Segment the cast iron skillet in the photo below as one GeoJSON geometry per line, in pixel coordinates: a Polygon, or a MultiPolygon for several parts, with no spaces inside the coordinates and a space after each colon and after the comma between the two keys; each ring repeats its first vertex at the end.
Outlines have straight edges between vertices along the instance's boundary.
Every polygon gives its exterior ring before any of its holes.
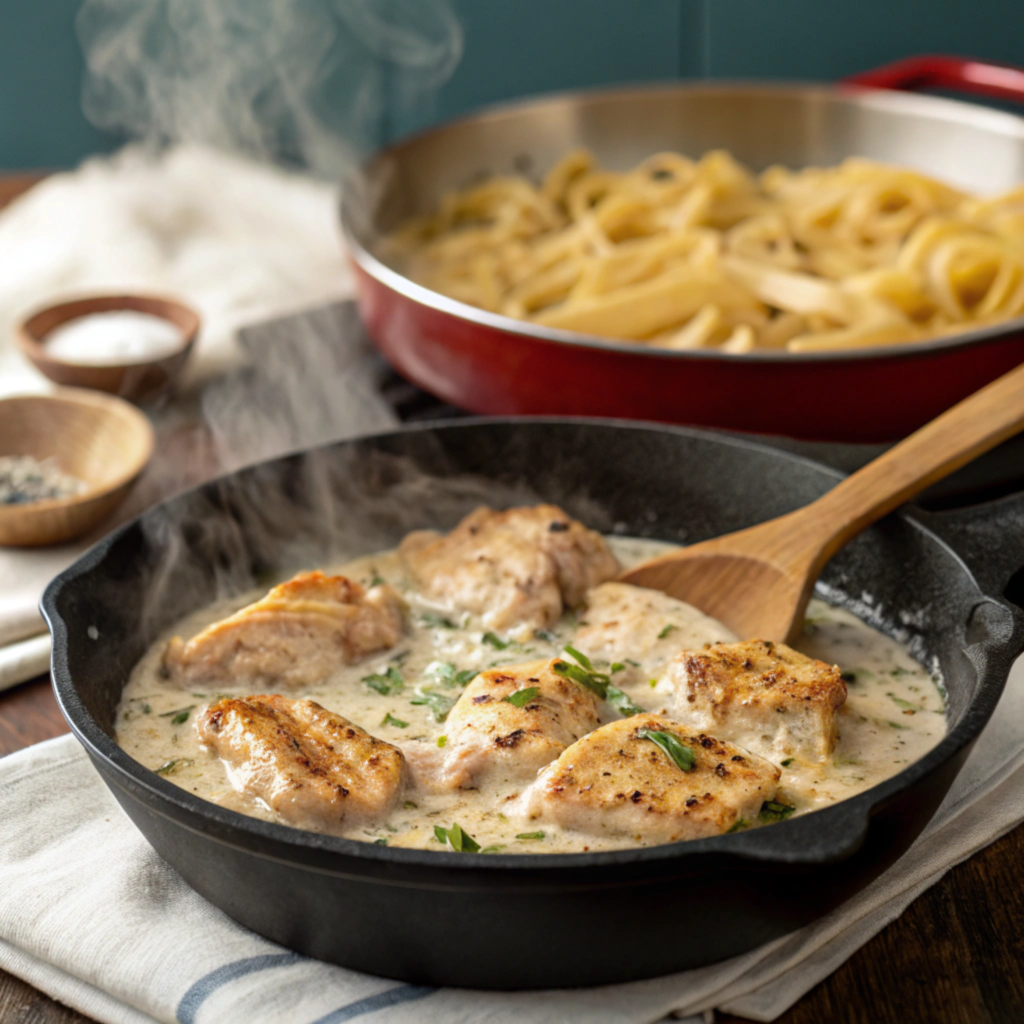
{"type": "Polygon", "coordinates": [[[1024,643],[1024,616],[1001,595],[1010,576],[1024,563],[1024,497],[1018,495],[967,513],[892,516],[860,537],[830,563],[821,582],[831,599],[902,638],[925,664],[937,666],[948,689],[949,734],[931,753],[887,782],[836,806],[759,830],[640,850],[564,855],[475,855],[390,848],[318,835],[259,821],[202,801],[139,765],[112,740],[118,697],[133,665],[160,629],[223,593],[248,588],[271,573],[392,545],[412,526],[449,528],[485,496],[496,506],[543,497],[599,529],[689,543],[781,514],[813,499],[835,483],[839,475],[809,461],[747,442],[680,428],[579,420],[485,420],[412,429],[328,446],[252,467],[171,500],[110,535],[49,586],[42,605],[53,635],[53,679],[62,711],[114,796],[157,851],[205,897],[252,930],[310,956],[412,982],[507,989],[612,983],[663,974],[729,957],[803,925],[857,892],[903,853],[935,811],[1000,697],[1010,664],[1024,643]]]}

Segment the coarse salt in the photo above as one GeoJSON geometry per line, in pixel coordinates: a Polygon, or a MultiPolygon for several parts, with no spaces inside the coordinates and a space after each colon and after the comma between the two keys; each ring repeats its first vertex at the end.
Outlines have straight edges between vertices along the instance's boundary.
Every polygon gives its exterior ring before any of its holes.
{"type": "Polygon", "coordinates": [[[68,363],[97,366],[143,363],[172,355],[183,346],[183,333],[176,325],[160,317],[130,310],[116,310],[90,314],[71,320],[48,333],[43,340],[47,355],[68,363]]]}

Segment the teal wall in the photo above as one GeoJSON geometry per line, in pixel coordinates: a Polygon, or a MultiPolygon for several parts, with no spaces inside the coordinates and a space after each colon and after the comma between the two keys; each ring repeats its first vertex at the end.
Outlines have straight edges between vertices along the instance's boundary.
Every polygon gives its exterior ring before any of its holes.
{"type": "MultiPolygon", "coordinates": [[[[488,102],[526,94],[609,83],[686,77],[799,78],[831,79],[912,53],[948,51],[1024,65],[1024,3],[1005,0],[868,0],[843,4],[822,0],[453,0],[465,31],[465,53],[459,68],[430,104],[420,104],[414,113],[392,107],[382,114],[375,132],[380,141],[488,102]]],[[[0,0],[0,169],[68,167],[89,153],[115,147],[121,141],[92,127],[81,113],[80,96],[83,62],[73,23],[80,0],[0,0]]],[[[331,100],[344,105],[345,94],[331,100]]]]}

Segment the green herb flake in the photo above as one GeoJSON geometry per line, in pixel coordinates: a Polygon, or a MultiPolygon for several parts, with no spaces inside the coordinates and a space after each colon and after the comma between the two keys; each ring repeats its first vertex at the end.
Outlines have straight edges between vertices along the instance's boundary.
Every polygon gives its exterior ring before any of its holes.
{"type": "Polygon", "coordinates": [[[420,687],[415,692],[415,696],[409,701],[412,705],[427,706],[433,715],[434,719],[439,722],[444,722],[456,701],[456,699],[436,690],[420,687]]]}
{"type": "Polygon", "coordinates": [[[158,775],[168,775],[173,773],[180,766],[189,766],[195,763],[193,759],[173,759],[167,761],[155,770],[158,775]]]}
{"type": "Polygon", "coordinates": [[[625,664],[621,662],[613,662],[610,667],[610,674],[615,674],[622,671],[626,668],[625,664]]]}
{"type": "Polygon", "coordinates": [[[480,845],[455,822],[451,827],[446,829],[441,826],[434,826],[435,839],[444,844],[450,846],[453,851],[461,853],[473,853],[481,851],[480,845]]]}
{"type": "Polygon", "coordinates": [[[444,748],[447,743],[447,735],[441,735],[437,737],[436,744],[438,748],[444,748]]]}
{"type": "Polygon", "coordinates": [[[187,721],[192,711],[197,705],[190,705],[190,706],[166,712],[160,714],[159,717],[171,717],[171,725],[176,725],[181,724],[187,721]]]}
{"type": "Polygon", "coordinates": [[[552,668],[557,674],[576,682],[595,693],[598,697],[605,698],[607,694],[610,678],[607,674],[595,671],[590,659],[584,654],[570,645],[566,645],[563,650],[579,664],[573,664],[560,659],[553,663],[552,668]]]}
{"type": "Polygon", "coordinates": [[[534,832],[528,832],[517,834],[515,838],[519,840],[527,841],[532,840],[543,840],[545,837],[545,831],[536,831],[534,832]]]}
{"type": "Polygon", "coordinates": [[[403,803],[403,809],[409,810],[414,809],[418,809],[418,804],[411,800],[405,800],[403,803]]]}
{"type": "Polygon", "coordinates": [[[774,823],[784,820],[792,815],[795,811],[795,807],[775,801],[765,801],[762,805],[759,815],[759,820],[763,823],[774,823]]]}
{"type": "Polygon", "coordinates": [[[793,762],[795,758],[787,758],[781,762],[781,767],[789,767],[793,762]]]}
{"type": "Polygon", "coordinates": [[[658,679],[653,677],[648,680],[649,687],[654,690],[658,684],[658,679]]]}
{"type": "Polygon", "coordinates": [[[893,728],[893,729],[902,731],[908,729],[909,727],[892,721],[888,721],[887,723],[889,727],[893,728]]]}
{"type": "Polygon", "coordinates": [[[696,758],[694,752],[687,746],[674,734],[669,732],[652,730],[641,728],[636,733],[637,738],[650,740],[672,760],[680,770],[687,772],[692,771],[696,766],[696,758]]]}
{"type": "Polygon", "coordinates": [[[539,689],[538,687],[529,687],[517,690],[505,696],[502,700],[509,703],[518,708],[522,708],[537,696],[539,689]]]}
{"type": "Polygon", "coordinates": [[[904,676],[910,674],[908,670],[901,667],[897,667],[892,669],[889,674],[894,677],[899,677],[904,676]]]}
{"type": "Polygon", "coordinates": [[[462,687],[464,687],[479,674],[476,669],[468,669],[457,672],[453,680],[455,685],[462,687]]]}
{"type": "Polygon", "coordinates": [[[482,638],[482,642],[489,645],[496,650],[502,651],[510,646],[510,642],[503,640],[493,632],[489,631],[483,634],[482,638]]]}
{"type": "Polygon", "coordinates": [[[854,684],[857,680],[856,672],[849,671],[841,673],[840,679],[849,684],[854,684]]]}
{"type": "Polygon", "coordinates": [[[449,662],[437,661],[433,661],[428,664],[424,670],[424,675],[446,686],[453,686],[456,673],[456,669],[455,665],[449,662]]]}
{"type": "Polygon", "coordinates": [[[545,629],[534,629],[534,637],[551,644],[556,644],[560,641],[557,635],[550,631],[545,629]]]}
{"type": "Polygon", "coordinates": [[[144,702],[141,707],[142,713],[146,714],[150,714],[152,710],[151,706],[148,703],[144,702]]]}
{"type": "Polygon", "coordinates": [[[640,663],[634,659],[628,658],[624,659],[625,664],[629,665],[633,667],[640,667],[640,663]]]}
{"type": "Polygon", "coordinates": [[[668,636],[672,632],[679,628],[673,624],[669,624],[664,626],[658,634],[658,639],[662,639],[668,636]]]}
{"type": "Polygon", "coordinates": [[[748,824],[745,819],[739,818],[733,825],[726,834],[738,832],[746,828],[748,824]]]}
{"type": "Polygon", "coordinates": [[[910,713],[913,713],[925,710],[919,706],[905,700],[897,696],[891,692],[887,692],[887,696],[891,698],[898,707],[905,709],[910,713]]]}
{"type": "Polygon", "coordinates": [[[504,845],[497,844],[485,847],[479,851],[484,854],[490,854],[499,852],[505,848],[504,845]]]}
{"type": "Polygon", "coordinates": [[[389,666],[384,674],[374,673],[362,678],[362,681],[379,694],[386,696],[399,692],[404,688],[404,679],[401,672],[394,666],[389,666]]]}
{"type": "Polygon", "coordinates": [[[644,709],[635,704],[628,695],[618,688],[609,684],[606,689],[606,698],[611,705],[625,717],[629,717],[638,714],[644,713],[644,709]]]}
{"type": "Polygon", "coordinates": [[[428,627],[450,629],[457,629],[458,625],[449,618],[435,613],[423,613],[420,617],[420,624],[428,627]]]}
{"type": "Polygon", "coordinates": [[[383,846],[388,846],[389,841],[387,837],[381,837],[374,840],[374,845],[383,846]]]}
{"type": "Polygon", "coordinates": [[[385,716],[381,724],[385,726],[392,726],[403,729],[408,727],[409,723],[393,716],[388,712],[385,716]]]}

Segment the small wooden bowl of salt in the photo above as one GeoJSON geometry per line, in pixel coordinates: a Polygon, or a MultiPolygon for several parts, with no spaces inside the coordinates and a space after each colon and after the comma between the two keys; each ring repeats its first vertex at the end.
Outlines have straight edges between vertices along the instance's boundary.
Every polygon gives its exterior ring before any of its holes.
{"type": "Polygon", "coordinates": [[[16,334],[20,349],[42,374],[58,384],[110,393],[134,401],[148,399],[172,385],[181,372],[191,353],[200,324],[198,313],[182,303],[165,297],[133,295],[91,297],[62,303],[38,311],[21,324],[16,334]]]}

